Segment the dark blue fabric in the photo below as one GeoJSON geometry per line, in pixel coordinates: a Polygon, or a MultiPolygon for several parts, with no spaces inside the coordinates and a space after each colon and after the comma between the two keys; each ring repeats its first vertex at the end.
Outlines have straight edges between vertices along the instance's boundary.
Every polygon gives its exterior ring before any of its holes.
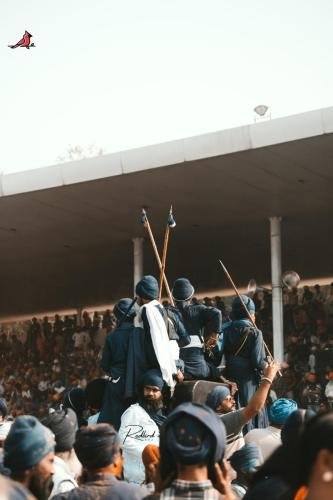
{"type": "Polygon", "coordinates": [[[148,362],[146,351],[146,334],[143,328],[134,328],[131,332],[129,339],[129,343],[126,375],[125,398],[136,400],[138,399],[138,383],[141,379],[143,375],[148,369],[152,367],[148,362]]]}
{"type": "Polygon", "coordinates": [[[184,347],[190,343],[190,336],[187,332],[183,323],[183,320],[180,311],[176,308],[172,306],[167,306],[165,309],[168,317],[172,322],[176,333],[178,337],[177,342],[180,347],[184,347]]]}
{"type": "Polygon", "coordinates": [[[130,335],[134,328],[133,323],[124,322],[123,324],[107,335],[103,349],[102,358],[100,364],[103,371],[114,378],[118,378],[120,376],[124,376],[126,372],[129,340],[130,335]]]}
{"type": "Polygon", "coordinates": [[[18,416],[13,423],[4,443],[4,466],[9,468],[12,472],[17,471],[24,471],[29,469],[40,462],[45,456],[54,451],[55,445],[54,437],[50,430],[41,424],[36,417],[24,415],[26,416],[18,416]]]}
{"type": "Polygon", "coordinates": [[[225,428],[222,422],[208,406],[191,403],[183,403],[171,412],[161,430],[161,448],[162,446],[162,440],[167,451],[176,462],[184,464],[199,464],[211,459],[218,463],[223,457],[226,444],[226,433],[225,428]]]}
{"type": "Polygon", "coordinates": [[[221,403],[226,398],[231,395],[229,388],[226,386],[221,385],[221,386],[214,387],[214,388],[209,394],[206,401],[206,405],[210,407],[213,411],[216,411],[216,409],[221,403]]]}
{"type": "Polygon", "coordinates": [[[254,472],[259,465],[260,457],[260,451],[256,443],[250,442],[251,443],[246,443],[243,447],[234,453],[232,455],[229,460],[231,465],[236,472],[254,472]]]}
{"type": "MultiPolygon", "coordinates": [[[[177,302],[177,308],[181,317],[187,335],[193,336],[197,336],[202,340],[204,336],[215,332],[219,332],[221,328],[222,318],[220,310],[200,304],[189,304],[185,302],[177,302]]],[[[189,347],[185,349],[180,349],[180,357],[184,362],[185,366],[184,373],[186,379],[206,379],[219,380],[220,374],[218,369],[211,363],[206,360],[203,349],[196,347],[189,347]]]]}
{"type": "MultiPolygon", "coordinates": [[[[237,297],[233,300],[232,307],[232,318],[236,320],[238,319],[247,318],[247,314],[245,309],[239,297],[237,297]]],[[[249,297],[245,295],[241,295],[241,297],[246,307],[250,314],[254,314],[255,312],[255,305],[252,299],[249,297]]]]}
{"type": "Polygon", "coordinates": [[[315,411],[309,410],[300,409],[291,413],[283,426],[281,430],[281,440],[284,445],[290,444],[292,442],[296,442],[300,431],[301,431],[302,427],[305,423],[316,415],[315,411]]]}
{"type": "Polygon", "coordinates": [[[194,288],[190,282],[187,278],[180,278],[175,281],[172,291],[172,295],[176,301],[186,301],[190,299],[193,295],[194,293],[194,288]]]}
{"type": "MultiPolygon", "coordinates": [[[[223,351],[226,361],[226,378],[237,383],[238,387],[238,392],[236,397],[239,408],[245,407],[258,388],[260,382],[262,371],[265,365],[265,352],[261,330],[255,330],[252,324],[249,320],[234,320],[223,327],[223,351]],[[237,356],[234,355],[241,344],[247,329],[251,330],[243,347],[237,356]]],[[[268,419],[266,407],[243,428],[246,433],[253,428],[260,428],[268,426],[268,419]]]]}
{"type": "Polygon", "coordinates": [[[135,329],[132,323],[125,322],[107,335],[104,346],[100,365],[103,370],[114,379],[108,383],[105,391],[102,409],[99,416],[98,423],[110,423],[118,430],[120,426],[121,415],[126,410],[125,394],[127,365],[128,361],[129,345],[130,338],[135,329]]]}
{"type": "Polygon", "coordinates": [[[222,318],[221,311],[216,308],[206,306],[202,304],[188,304],[184,302],[177,303],[177,307],[181,314],[185,329],[189,335],[197,335],[203,337],[205,334],[216,333],[220,332],[222,324],[222,318]]]}
{"type": "Polygon", "coordinates": [[[137,283],[136,288],[136,293],[139,297],[150,300],[156,299],[158,298],[159,290],[159,286],[157,281],[155,277],[148,275],[146,276],[145,276],[137,283]]]}
{"type": "Polygon", "coordinates": [[[161,371],[157,369],[153,369],[149,370],[143,375],[142,380],[142,386],[153,386],[158,387],[160,391],[162,390],[164,386],[164,382],[163,380],[161,371]]]}
{"type": "Polygon", "coordinates": [[[116,383],[109,381],[107,385],[105,390],[103,403],[101,411],[98,418],[98,423],[106,423],[110,424],[118,431],[120,427],[121,420],[121,416],[127,407],[126,402],[124,398],[125,388],[125,377],[121,377],[116,383]]]}
{"type": "Polygon", "coordinates": [[[198,347],[187,347],[189,348],[180,349],[180,358],[184,363],[184,375],[186,380],[220,380],[220,371],[213,365],[206,361],[204,354],[203,349],[198,347]]]}
{"type": "Polygon", "coordinates": [[[126,314],[126,318],[130,319],[134,317],[136,313],[133,301],[133,299],[127,298],[123,298],[116,304],[113,310],[113,312],[116,317],[118,321],[122,320],[125,314],[126,314]]]}

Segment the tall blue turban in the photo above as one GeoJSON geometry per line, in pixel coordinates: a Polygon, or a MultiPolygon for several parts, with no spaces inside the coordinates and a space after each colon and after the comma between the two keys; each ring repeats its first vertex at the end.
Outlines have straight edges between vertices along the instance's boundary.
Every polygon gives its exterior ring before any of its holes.
{"type": "Polygon", "coordinates": [[[137,283],[135,291],[138,296],[144,299],[153,300],[158,298],[159,290],[159,286],[157,281],[155,277],[148,275],[146,276],[145,276],[137,283]]]}
{"type": "Polygon", "coordinates": [[[119,322],[127,313],[126,319],[127,317],[130,321],[135,316],[136,312],[135,313],[135,308],[133,302],[133,300],[129,298],[122,298],[114,307],[113,312],[119,322]]]}
{"type": "Polygon", "coordinates": [[[261,456],[260,451],[256,443],[251,442],[246,444],[241,448],[232,454],[229,460],[232,467],[237,472],[251,473],[255,471],[259,464],[261,456]]]}
{"type": "Polygon", "coordinates": [[[190,282],[187,278],[178,278],[175,282],[173,286],[172,293],[173,298],[177,301],[186,301],[190,299],[193,295],[194,293],[194,288],[190,282]]]}
{"type": "Polygon", "coordinates": [[[207,395],[206,405],[215,411],[216,411],[216,409],[221,403],[224,399],[231,395],[229,388],[226,386],[220,385],[215,387],[214,387],[211,392],[207,395]]]}
{"type": "Polygon", "coordinates": [[[170,413],[161,429],[161,447],[165,449],[176,463],[180,463],[186,465],[193,465],[212,461],[217,462],[223,458],[226,444],[226,433],[224,425],[212,410],[206,406],[192,403],[183,403],[170,413]]]}
{"type": "Polygon", "coordinates": [[[12,472],[17,471],[24,471],[29,469],[40,462],[45,456],[54,451],[55,445],[55,441],[53,433],[46,427],[41,424],[38,419],[32,416],[23,415],[25,416],[18,416],[13,423],[4,443],[4,466],[9,468],[12,472]]]}
{"type": "MultiPolygon", "coordinates": [[[[237,320],[238,319],[247,318],[247,314],[243,305],[239,297],[237,297],[233,300],[232,307],[232,318],[237,320]]],[[[249,297],[245,295],[241,295],[241,297],[250,314],[254,314],[255,312],[255,305],[252,299],[249,297]]]]}
{"type": "Polygon", "coordinates": [[[286,398],[280,398],[273,402],[268,411],[269,420],[272,423],[283,425],[286,421],[291,413],[298,409],[298,405],[294,400],[286,398]]]}

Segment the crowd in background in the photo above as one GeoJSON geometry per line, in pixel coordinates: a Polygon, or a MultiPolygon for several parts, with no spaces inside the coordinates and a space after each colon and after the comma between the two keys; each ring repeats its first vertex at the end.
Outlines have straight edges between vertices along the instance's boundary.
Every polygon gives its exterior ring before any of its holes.
{"type": "MultiPolygon", "coordinates": [[[[115,327],[115,319],[110,310],[90,314],[85,311],[80,319],[76,315],[60,317],[57,313],[53,318],[45,317],[41,319],[33,318],[28,322],[2,325],[0,332],[0,397],[5,397],[14,416],[25,413],[40,414],[61,398],[61,394],[69,387],[78,387],[85,388],[88,381],[102,375],[99,366],[99,356],[107,333],[115,327]]],[[[318,410],[321,405],[331,405],[333,398],[333,284],[325,287],[315,286],[283,291],[284,314],[285,360],[289,366],[281,379],[277,379],[273,387],[272,396],[293,398],[301,403],[303,407],[313,407],[318,410]]],[[[254,295],[257,325],[263,331],[266,342],[272,347],[272,326],[271,295],[269,291],[257,290],[254,295]]],[[[224,322],[228,319],[232,297],[206,297],[200,301],[194,297],[193,302],[201,302],[208,306],[214,306],[221,310],[224,322]]]]}

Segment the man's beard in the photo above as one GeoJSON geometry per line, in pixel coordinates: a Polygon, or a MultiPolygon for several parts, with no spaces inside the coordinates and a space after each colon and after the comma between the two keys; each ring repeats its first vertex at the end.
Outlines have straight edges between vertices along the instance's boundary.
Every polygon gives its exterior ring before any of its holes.
{"type": "Polygon", "coordinates": [[[140,401],[140,405],[148,412],[146,413],[156,413],[164,408],[163,400],[164,399],[160,398],[157,400],[150,399],[148,398],[142,397],[140,401]]]}
{"type": "Polygon", "coordinates": [[[37,474],[33,474],[31,478],[29,484],[29,489],[32,494],[39,500],[47,500],[49,497],[53,487],[52,475],[47,479],[39,477],[37,474]]]}

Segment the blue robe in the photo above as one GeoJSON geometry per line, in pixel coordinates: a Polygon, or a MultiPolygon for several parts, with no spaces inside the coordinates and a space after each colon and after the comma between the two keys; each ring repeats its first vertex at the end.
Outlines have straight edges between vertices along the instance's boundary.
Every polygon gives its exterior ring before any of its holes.
{"type": "Polygon", "coordinates": [[[98,421],[98,423],[108,423],[113,425],[117,431],[120,426],[120,419],[127,406],[124,397],[126,380],[127,364],[130,337],[135,328],[132,323],[124,322],[113,331],[107,335],[104,346],[100,365],[104,372],[112,378],[108,383],[105,391],[103,404],[98,421]]]}
{"type": "MultiPolygon", "coordinates": [[[[215,332],[219,332],[221,328],[222,317],[220,310],[200,304],[189,304],[185,302],[178,302],[177,306],[182,318],[185,329],[188,335],[193,338],[198,337],[202,341],[205,336],[215,332]]],[[[184,361],[185,367],[184,371],[185,379],[198,379],[219,380],[220,374],[218,368],[206,360],[204,352],[202,348],[189,346],[180,349],[180,358],[184,361]]]]}
{"type": "MultiPolygon", "coordinates": [[[[238,407],[242,408],[246,406],[251,398],[259,387],[262,371],[266,364],[266,358],[262,332],[254,328],[251,322],[245,319],[231,321],[222,326],[221,343],[226,362],[226,378],[237,383],[238,387],[237,399],[238,407]],[[244,345],[237,355],[235,355],[243,340],[247,328],[250,332],[244,345]]],[[[268,419],[266,407],[243,428],[246,433],[253,428],[263,428],[268,426],[268,419]]]]}

